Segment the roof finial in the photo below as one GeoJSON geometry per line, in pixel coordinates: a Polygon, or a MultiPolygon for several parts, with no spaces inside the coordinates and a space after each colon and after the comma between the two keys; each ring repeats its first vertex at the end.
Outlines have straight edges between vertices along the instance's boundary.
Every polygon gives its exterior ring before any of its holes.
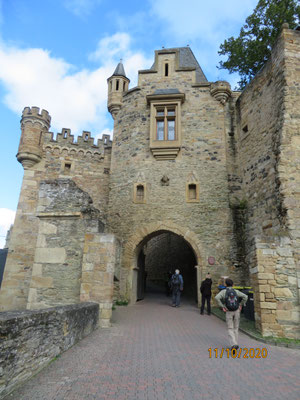
{"type": "Polygon", "coordinates": [[[121,57],[120,59],[120,63],[123,63],[123,59],[121,57]]]}

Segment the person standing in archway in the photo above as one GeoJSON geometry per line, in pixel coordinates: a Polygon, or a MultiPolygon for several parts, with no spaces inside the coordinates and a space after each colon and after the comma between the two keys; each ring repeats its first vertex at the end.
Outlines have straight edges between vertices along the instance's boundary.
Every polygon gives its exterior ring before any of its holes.
{"type": "Polygon", "coordinates": [[[171,279],[172,299],[172,306],[175,307],[180,307],[180,301],[181,293],[183,289],[183,278],[178,269],[176,269],[175,272],[175,274],[173,274],[171,279]]]}
{"type": "Polygon", "coordinates": [[[209,272],[208,274],[207,272],[206,279],[202,281],[200,289],[200,291],[202,295],[202,301],[200,313],[202,316],[204,313],[205,301],[207,305],[207,314],[210,315],[211,313],[211,303],[210,305],[211,299],[211,292],[212,280],[209,272]]]}

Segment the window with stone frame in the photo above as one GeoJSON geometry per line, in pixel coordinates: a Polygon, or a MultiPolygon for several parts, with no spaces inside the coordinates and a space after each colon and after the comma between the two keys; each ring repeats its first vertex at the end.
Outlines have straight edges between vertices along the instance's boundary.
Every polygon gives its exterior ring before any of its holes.
{"type": "Polygon", "coordinates": [[[134,203],[142,204],[146,203],[146,185],[143,183],[137,183],[135,184],[134,185],[134,194],[133,199],[134,203]]]}
{"type": "MultiPolygon", "coordinates": [[[[185,98],[184,94],[174,90],[169,93],[156,94],[147,96],[147,100],[150,107],[150,149],[154,157],[158,160],[168,160],[175,159],[180,151],[182,139],[181,136],[181,105],[185,98]]],[[[165,93],[168,90],[164,90],[165,93]]]]}
{"type": "Polygon", "coordinates": [[[199,202],[199,183],[197,182],[191,181],[193,182],[187,182],[186,187],[186,201],[189,203],[199,202]]]}

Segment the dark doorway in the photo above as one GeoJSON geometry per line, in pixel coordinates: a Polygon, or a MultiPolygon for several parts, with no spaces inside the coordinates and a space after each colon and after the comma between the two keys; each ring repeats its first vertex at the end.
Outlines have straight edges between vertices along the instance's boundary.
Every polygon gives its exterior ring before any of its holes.
{"type": "Polygon", "coordinates": [[[145,257],[143,249],[142,249],[139,254],[138,259],[138,266],[139,270],[138,273],[137,292],[137,300],[141,300],[145,298],[144,297],[146,286],[146,280],[145,261],[145,257]]]}
{"type": "Polygon", "coordinates": [[[137,299],[141,300],[149,294],[160,294],[167,295],[167,284],[169,277],[169,272],[174,273],[175,269],[179,269],[184,279],[184,289],[182,297],[196,303],[197,301],[197,271],[195,267],[198,264],[193,250],[187,241],[182,237],[171,232],[162,231],[155,234],[157,235],[146,238],[141,244],[138,256],[138,266],[137,299]]]}

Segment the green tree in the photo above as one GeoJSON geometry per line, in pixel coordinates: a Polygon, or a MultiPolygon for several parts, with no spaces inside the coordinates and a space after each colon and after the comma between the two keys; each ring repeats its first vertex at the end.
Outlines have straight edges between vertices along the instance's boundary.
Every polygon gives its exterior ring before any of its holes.
{"type": "Polygon", "coordinates": [[[219,55],[224,55],[229,57],[226,61],[220,61],[219,69],[226,69],[231,73],[238,72],[241,79],[238,83],[239,85],[238,89],[243,89],[261,68],[269,57],[272,47],[282,28],[282,23],[287,22],[292,30],[299,24],[300,16],[300,5],[299,0],[259,0],[254,12],[248,17],[237,38],[231,37],[223,42],[220,47],[219,55]]]}

